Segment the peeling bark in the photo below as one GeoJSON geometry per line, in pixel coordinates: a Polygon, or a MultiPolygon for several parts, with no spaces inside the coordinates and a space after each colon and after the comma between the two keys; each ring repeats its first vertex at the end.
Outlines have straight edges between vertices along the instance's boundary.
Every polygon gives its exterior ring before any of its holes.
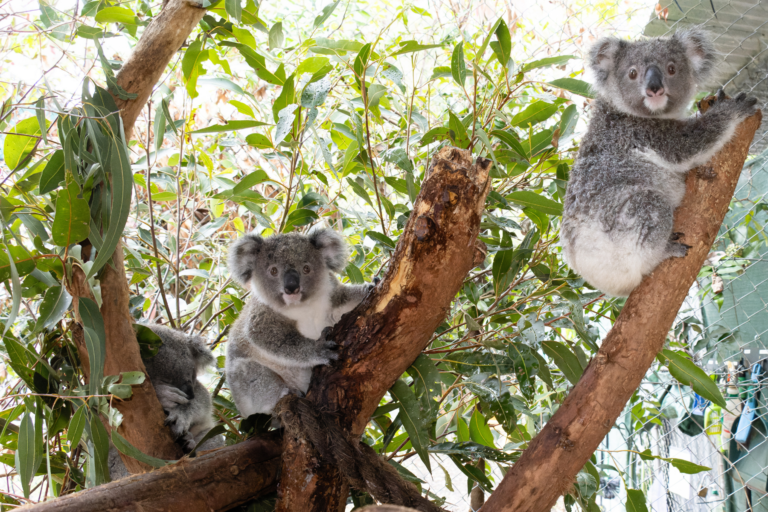
{"type": "Polygon", "coordinates": [[[553,417],[535,438],[482,508],[482,512],[539,512],[551,509],[560,495],[571,487],[575,477],[609,431],[661,348],[680,307],[708,254],[726,214],[755,132],[763,116],[759,113],[741,123],[733,139],[705,167],[712,167],[717,175],[712,178],[691,170],[686,181],[686,194],[682,204],[675,212],[675,231],[684,233],[683,243],[691,246],[687,257],[666,260],[632,292],[615,324],[581,378],[553,417]]]}
{"type": "Polygon", "coordinates": [[[130,476],[117,481],[36,505],[29,505],[16,509],[40,512],[110,512],[223,511],[274,491],[280,468],[281,441],[278,435],[262,438],[256,438],[228,447],[209,452],[193,459],[185,459],[173,465],[148,473],[130,476]]]}
{"type": "MultiPolygon", "coordinates": [[[[483,254],[483,247],[477,243],[480,221],[491,182],[489,177],[490,161],[480,159],[473,164],[469,151],[443,147],[434,157],[429,177],[425,180],[382,283],[351,313],[346,316],[335,326],[330,338],[340,344],[340,359],[334,364],[315,369],[308,397],[318,407],[336,414],[342,427],[357,436],[361,434],[384,394],[412,363],[430,341],[435,329],[444,318],[466,275],[476,264],[477,254],[483,254]]],[[[320,460],[312,447],[286,435],[284,439],[283,464],[277,509],[282,512],[343,510],[348,488],[336,469],[320,460]]]]}

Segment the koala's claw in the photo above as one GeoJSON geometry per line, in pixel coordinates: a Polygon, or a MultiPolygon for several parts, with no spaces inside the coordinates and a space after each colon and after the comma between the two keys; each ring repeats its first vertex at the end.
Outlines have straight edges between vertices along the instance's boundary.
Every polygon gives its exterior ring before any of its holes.
{"type": "Polygon", "coordinates": [[[716,99],[719,101],[723,101],[727,99],[727,97],[723,89],[721,88],[717,91],[716,95],[716,99]]]}
{"type": "Polygon", "coordinates": [[[373,278],[373,283],[374,285],[378,285],[381,281],[381,278],[377,276],[373,278]]]}
{"type": "Polygon", "coordinates": [[[325,327],[321,333],[321,335],[320,339],[322,340],[326,340],[327,338],[331,333],[333,328],[331,327],[333,326],[327,326],[329,327],[325,327]]]}
{"type": "Polygon", "coordinates": [[[707,180],[711,180],[717,177],[717,174],[712,166],[708,166],[702,167],[697,171],[697,176],[702,179],[707,180]]]}
{"type": "Polygon", "coordinates": [[[684,236],[684,233],[680,232],[675,232],[671,234],[669,238],[670,241],[676,241],[680,239],[684,236]]]}

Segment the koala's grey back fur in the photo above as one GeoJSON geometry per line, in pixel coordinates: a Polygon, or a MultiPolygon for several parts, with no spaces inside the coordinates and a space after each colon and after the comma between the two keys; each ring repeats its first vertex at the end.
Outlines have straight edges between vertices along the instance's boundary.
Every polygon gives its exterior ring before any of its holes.
{"type": "Polygon", "coordinates": [[[696,30],[675,33],[672,37],[633,42],[610,38],[599,39],[590,52],[588,65],[594,76],[594,88],[597,94],[588,130],[584,137],[568,183],[561,232],[561,242],[567,262],[592,286],[612,296],[626,296],[665,258],[686,256],[688,247],[678,241],[683,234],[673,233],[673,213],[684,197],[686,171],[704,164],[731,139],[737,125],[755,112],[755,100],[742,94],[731,100],[722,97],[705,114],[698,117],[684,117],[697,88],[708,76],[714,62],[714,52],[706,34],[696,30]]]}
{"type": "MultiPolygon", "coordinates": [[[[186,452],[191,451],[205,434],[214,426],[213,407],[210,393],[197,379],[197,372],[215,363],[215,358],[202,337],[189,335],[161,325],[150,324],[146,326],[161,338],[162,344],[156,355],[143,361],[158,398],[167,416],[166,421],[174,436],[186,452]]],[[[115,447],[111,445],[109,460],[111,479],[116,479],[128,474],[115,447]]],[[[223,445],[223,438],[217,436],[207,441],[201,446],[201,450],[217,448],[223,445]]]]}
{"type": "Polygon", "coordinates": [[[336,359],[335,343],[324,338],[323,331],[334,324],[345,313],[352,310],[365,296],[371,285],[342,285],[333,274],[341,271],[346,265],[347,248],[342,238],[330,229],[316,229],[308,235],[294,233],[274,235],[266,238],[251,234],[238,239],[230,249],[228,265],[234,279],[254,295],[241,312],[230,333],[227,345],[226,378],[234,400],[243,418],[258,413],[271,413],[278,400],[289,392],[306,393],[313,367],[336,359]]]}

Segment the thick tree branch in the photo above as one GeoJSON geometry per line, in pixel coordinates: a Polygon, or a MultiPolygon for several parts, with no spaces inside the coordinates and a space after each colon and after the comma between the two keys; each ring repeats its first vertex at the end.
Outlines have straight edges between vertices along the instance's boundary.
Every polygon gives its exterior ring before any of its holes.
{"type": "Polygon", "coordinates": [[[539,512],[551,509],[560,495],[569,490],[578,473],[607,434],[646,373],[664,342],[680,307],[708,254],[727,211],[755,132],[763,116],[759,113],[742,123],[732,141],[709,162],[717,174],[714,179],[701,178],[695,170],[688,174],[685,199],[675,214],[675,231],[685,233],[683,242],[692,246],[686,258],[666,260],[632,292],[614,326],[577,384],[553,417],[526,450],[482,508],[482,512],[539,512]]]}
{"type": "MultiPolygon", "coordinates": [[[[147,27],[132,54],[117,76],[117,83],[129,93],[138,94],[135,100],[115,100],[120,109],[126,137],[130,139],[139,113],[147,101],[156,83],[173,57],[205,13],[204,9],[193,7],[184,0],[170,0],[162,11],[147,27]]],[[[106,355],[104,375],[114,375],[128,371],[145,371],[129,313],[129,289],[124,267],[122,245],[118,244],[113,256],[111,265],[107,265],[99,276],[103,303],[101,310],[106,331],[106,355]]],[[[132,396],[129,400],[116,403],[116,407],[124,415],[119,431],[128,441],[144,453],[163,459],[177,459],[183,454],[164,425],[165,416],[150,381],[146,379],[143,385],[134,387],[132,396]]],[[[81,271],[77,271],[69,287],[77,305],[77,298],[91,296],[81,271]]],[[[129,457],[121,455],[126,466],[133,474],[150,468],[129,457]]],[[[88,355],[84,345],[75,338],[84,369],[88,368],[88,355]]]]}
{"type": "Polygon", "coordinates": [[[213,511],[222,511],[273,491],[280,471],[281,439],[276,434],[262,438],[254,438],[238,444],[210,452],[193,459],[185,459],[176,464],[148,473],[127,477],[117,481],[39,504],[18,508],[38,512],[108,512],[213,511]]]}
{"type": "MultiPolygon", "coordinates": [[[[481,158],[473,164],[470,152],[454,148],[443,148],[435,155],[429,177],[425,180],[382,283],[355,311],[347,315],[336,325],[330,338],[341,344],[340,360],[335,365],[316,368],[308,397],[318,407],[336,414],[342,427],[359,437],[385,393],[425,348],[461,286],[468,271],[476,265],[475,254],[480,222],[490,184],[490,161],[481,158]]],[[[278,511],[332,511],[344,509],[347,489],[336,468],[324,464],[309,445],[285,435],[278,511]]]]}

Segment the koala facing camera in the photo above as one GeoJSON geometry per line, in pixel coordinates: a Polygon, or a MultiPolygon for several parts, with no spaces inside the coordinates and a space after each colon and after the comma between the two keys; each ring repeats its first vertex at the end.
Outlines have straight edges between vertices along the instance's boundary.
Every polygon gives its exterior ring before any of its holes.
{"type": "Polygon", "coordinates": [[[362,301],[373,285],[342,285],[334,275],[346,268],[348,249],[340,235],[329,229],[317,229],[306,235],[294,233],[273,235],[267,238],[249,234],[236,241],[230,249],[228,264],[233,279],[253,293],[253,298],[245,305],[231,331],[227,345],[226,376],[234,400],[243,418],[258,413],[270,414],[279,399],[291,392],[299,394],[306,393],[314,366],[327,364],[338,357],[336,343],[326,339],[327,330],[362,301]]]}
{"type": "Polygon", "coordinates": [[[673,213],[684,197],[686,172],[705,163],[732,138],[739,123],[756,112],[756,99],[742,94],[727,100],[721,90],[715,104],[701,116],[685,117],[696,91],[709,78],[715,63],[714,49],[705,32],[686,29],[670,37],[631,42],[612,37],[600,39],[589,52],[588,67],[594,77],[593,89],[597,94],[589,127],[583,138],[567,187],[561,231],[561,242],[567,263],[592,286],[611,296],[626,296],[666,258],[686,256],[689,247],[681,242],[682,233],[673,233],[673,213]]]}

